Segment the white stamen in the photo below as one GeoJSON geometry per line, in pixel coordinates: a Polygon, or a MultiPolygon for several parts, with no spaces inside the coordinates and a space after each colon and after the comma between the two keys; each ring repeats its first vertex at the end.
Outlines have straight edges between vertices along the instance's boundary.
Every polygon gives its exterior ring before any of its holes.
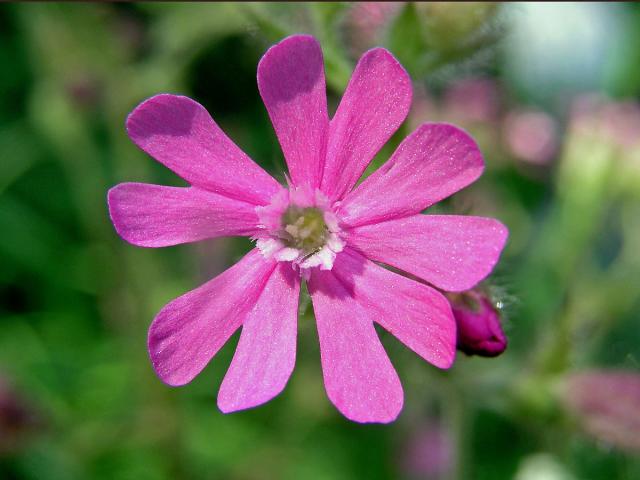
{"type": "Polygon", "coordinates": [[[273,257],[278,261],[293,261],[297,259],[300,255],[300,251],[294,248],[286,247],[278,251],[273,257]]]}
{"type": "Polygon", "coordinates": [[[284,244],[280,241],[276,239],[272,238],[261,238],[256,241],[257,247],[266,258],[272,258],[275,253],[284,248],[284,244]]]}

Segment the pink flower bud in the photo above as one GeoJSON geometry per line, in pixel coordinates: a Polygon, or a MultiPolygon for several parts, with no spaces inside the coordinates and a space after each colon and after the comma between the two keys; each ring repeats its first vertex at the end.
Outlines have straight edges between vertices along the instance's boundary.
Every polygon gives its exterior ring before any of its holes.
{"type": "Polygon", "coordinates": [[[457,294],[450,294],[449,298],[451,302],[452,309],[457,325],[457,349],[469,355],[478,355],[488,357],[493,357],[502,353],[507,348],[507,339],[502,329],[499,312],[486,294],[475,289],[457,294]]]}

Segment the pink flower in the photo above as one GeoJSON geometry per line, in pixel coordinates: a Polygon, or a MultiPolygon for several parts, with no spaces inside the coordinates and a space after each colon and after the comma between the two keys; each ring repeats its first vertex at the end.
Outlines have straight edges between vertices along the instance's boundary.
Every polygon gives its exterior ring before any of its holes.
{"type": "Polygon", "coordinates": [[[483,171],[483,160],[474,140],[453,125],[425,124],[404,140],[388,162],[355,188],[369,162],[405,119],[411,103],[411,82],[406,72],[390,53],[380,48],[368,51],[361,57],[334,117],[328,118],[322,52],[315,38],[296,34],[269,49],[258,65],[258,86],[281,145],[289,169],[290,185],[287,190],[251,160],[224,134],[201,105],[185,97],[163,94],[144,101],[127,119],[128,134],[139,147],[189,182],[191,187],[179,188],[126,182],[111,189],[108,196],[111,218],[120,236],[138,246],[159,247],[221,236],[250,236],[258,246],[223,274],[164,306],[150,326],[148,345],[154,369],[164,382],[175,387],[191,382],[239,327],[243,327],[235,355],[218,393],[218,406],[224,413],[249,408],[266,402],[282,391],[293,369],[296,352],[296,320],[300,285],[306,278],[316,317],[325,387],[331,401],[347,418],[360,422],[389,422],[396,418],[402,408],[404,391],[375,331],[375,321],[426,360],[440,368],[449,368],[455,357],[456,327],[449,303],[437,289],[468,290],[492,270],[507,238],[505,226],[490,218],[424,215],[419,212],[475,181],[483,171]],[[383,268],[374,262],[384,263],[422,279],[424,284],[383,268]]]}

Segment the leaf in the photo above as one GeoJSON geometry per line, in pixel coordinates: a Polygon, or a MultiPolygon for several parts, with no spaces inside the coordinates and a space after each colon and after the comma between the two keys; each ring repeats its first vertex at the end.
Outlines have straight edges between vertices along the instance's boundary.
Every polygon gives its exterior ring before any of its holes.
{"type": "Polygon", "coordinates": [[[388,34],[387,43],[390,49],[404,67],[413,75],[417,72],[422,58],[427,51],[427,46],[418,15],[415,7],[412,3],[408,3],[395,18],[389,29],[388,34]]]}

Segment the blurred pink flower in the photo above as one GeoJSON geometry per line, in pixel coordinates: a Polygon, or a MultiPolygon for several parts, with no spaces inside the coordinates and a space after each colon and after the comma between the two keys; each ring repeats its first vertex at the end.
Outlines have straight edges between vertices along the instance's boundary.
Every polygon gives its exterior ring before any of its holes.
{"type": "Polygon", "coordinates": [[[447,124],[424,124],[402,142],[389,161],[355,188],[369,162],[405,119],[411,103],[411,82],[406,72],[390,53],[380,48],[368,51],[359,61],[334,117],[328,119],[322,51],[313,36],[290,36],[268,50],[258,65],[258,86],[290,169],[289,189],[284,188],[240,150],[216,124],[202,106],[186,97],[164,94],[147,99],[132,112],[127,121],[128,134],[139,147],[192,184],[185,189],[136,183],[123,183],[111,189],[108,196],[111,217],[118,233],[135,246],[160,247],[220,236],[251,236],[258,246],[223,274],[164,306],[150,326],[148,344],[153,367],[163,381],[174,386],[190,383],[241,325],[242,330],[237,350],[219,391],[218,406],[224,413],[249,408],[270,400],[284,388],[295,364],[297,307],[301,280],[307,280],[315,311],[325,388],[331,401],[347,418],[360,422],[389,422],[396,418],[403,405],[403,387],[374,330],[375,321],[432,364],[447,369],[455,358],[455,322],[448,302],[437,289],[382,268],[374,262],[382,262],[416,276],[442,290],[467,291],[491,272],[508,237],[506,228],[496,220],[477,217],[421,215],[421,211],[475,181],[483,170],[483,159],[474,141],[464,132],[447,124]]]}
{"type": "Polygon", "coordinates": [[[455,446],[451,433],[445,424],[438,420],[420,424],[411,435],[407,444],[403,446],[402,455],[402,469],[408,478],[413,478],[425,480],[433,480],[449,478],[455,459],[455,446]]]}
{"type": "Polygon", "coordinates": [[[570,118],[572,127],[582,132],[607,138],[621,148],[637,147],[640,143],[640,105],[636,102],[631,100],[623,101],[612,101],[596,95],[584,95],[574,100],[571,106],[570,118]]]}
{"type": "Polygon", "coordinates": [[[494,357],[499,355],[507,348],[507,339],[503,331],[499,313],[488,295],[478,290],[472,290],[456,294],[449,294],[448,297],[451,302],[453,312],[457,325],[457,348],[468,355],[476,355],[488,357],[494,357]]]}
{"type": "Polygon", "coordinates": [[[500,107],[499,99],[500,95],[497,83],[493,80],[489,78],[470,78],[454,82],[444,94],[443,109],[447,118],[453,118],[465,123],[476,123],[493,122],[498,118],[500,107]]]}
{"type": "Polygon", "coordinates": [[[566,379],[562,391],[562,399],[565,406],[576,418],[587,433],[600,440],[620,448],[634,452],[640,452],[640,374],[635,372],[620,370],[589,370],[569,375],[566,379]]]}
{"type": "Polygon", "coordinates": [[[504,141],[511,154],[521,160],[538,165],[543,165],[550,162],[558,149],[558,135],[556,122],[551,116],[544,112],[540,111],[525,110],[509,112],[504,121],[503,128],[504,141]]]}
{"type": "Polygon", "coordinates": [[[345,22],[347,40],[354,54],[359,55],[366,50],[379,43],[383,32],[385,28],[400,10],[404,6],[405,2],[354,2],[346,15],[345,22]]]}

